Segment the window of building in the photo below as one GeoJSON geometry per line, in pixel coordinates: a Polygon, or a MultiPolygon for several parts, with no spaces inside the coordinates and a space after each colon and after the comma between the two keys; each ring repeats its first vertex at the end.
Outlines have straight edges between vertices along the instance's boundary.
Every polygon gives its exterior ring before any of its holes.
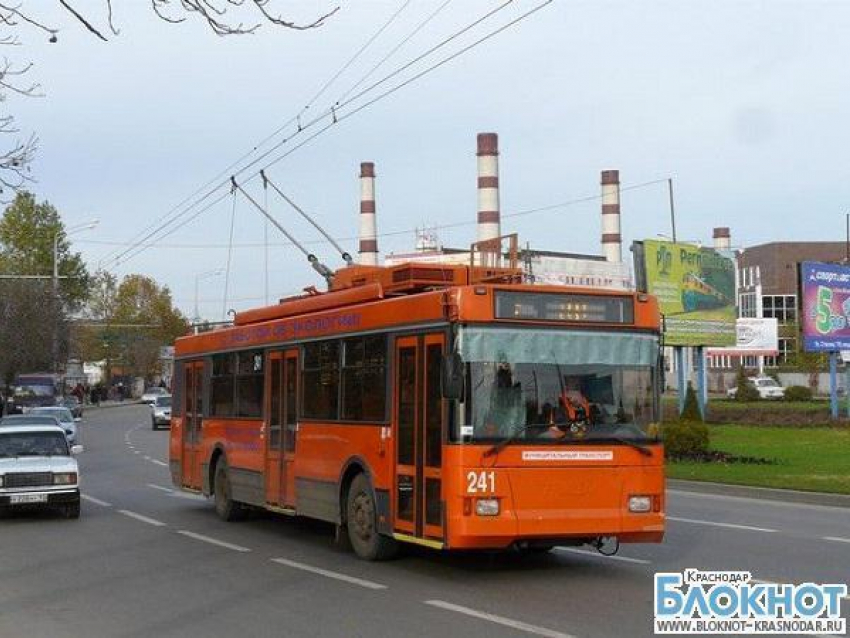
{"type": "Polygon", "coordinates": [[[356,421],[384,421],[386,417],[386,373],[387,341],[385,336],[370,336],[343,340],[342,397],[342,419],[356,421]]]}
{"type": "Polygon", "coordinates": [[[264,358],[262,350],[240,352],[235,355],[237,367],[236,376],[236,404],[235,415],[239,417],[255,418],[262,417],[264,388],[264,369],[263,364],[264,358]]]}
{"type": "Polygon", "coordinates": [[[739,316],[743,318],[753,318],[757,317],[757,312],[756,293],[741,293],[739,296],[739,316]]]}
{"type": "Polygon", "coordinates": [[[796,339],[792,337],[788,338],[782,337],[778,341],[778,354],[774,356],[765,357],[764,361],[766,367],[776,367],[788,364],[793,362],[796,351],[796,339]]]}
{"type": "Polygon", "coordinates": [[[763,317],[768,318],[776,318],[780,324],[792,324],[797,322],[796,304],[797,300],[796,295],[766,295],[762,297],[763,305],[763,317]]]}
{"type": "Polygon", "coordinates": [[[304,351],[302,375],[302,396],[303,416],[307,418],[333,420],[338,418],[339,389],[340,381],[340,341],[335,340],[311,343],[304,346],[304,351]]]}
{"type": "Polygon", "coordinates": [[[234,357],[232,353],[214,355],[212,359],[211,397],[210,406],[210,416],[229,417],[234,415],[234,390],[235,376],[234,357]]]}

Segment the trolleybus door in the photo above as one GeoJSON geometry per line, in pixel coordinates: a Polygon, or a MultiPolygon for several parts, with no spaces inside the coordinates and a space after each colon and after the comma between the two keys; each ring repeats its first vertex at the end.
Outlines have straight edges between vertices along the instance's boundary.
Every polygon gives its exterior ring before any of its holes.
{"type": "Polygon", "coordinates": [[[202,390],[204,365],[202,361],[187,362],[184,366],[183,404],[184,423],[182,435],[182,484],[197,489],[201,488],[201,475],[199,454],[201,445],[201,431],[203,416],[203,394],[202,390]]]}
{"type": "Polygon", "coordinates": [[[297,431],[297,399],[298,351],[292,350],[270,353],[267,380],[267,411],[268,417],[266,443],[266,501],[271,504],[286,508],[294,503],[294,472],[292,466],[295,452],[297,431]]]}
{"type": "Polygon", "coordinates": [[[396,460],[393,505],[396,532],[425,539],[438,540],[443,538],[443,525],[441,477],[441,458],[445,413],[440,387],[440,367],[445,341],[443,334],[401,338],[396,341],[395,366],[394,434],[396,460]]]}

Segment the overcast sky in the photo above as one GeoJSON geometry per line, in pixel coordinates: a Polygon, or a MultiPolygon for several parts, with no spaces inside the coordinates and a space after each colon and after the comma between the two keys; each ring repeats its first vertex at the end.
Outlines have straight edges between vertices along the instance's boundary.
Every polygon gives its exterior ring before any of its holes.
{"type": "MultiPolygon", "coordinates": [[[[503,215],[599,194],[599,170],[619,168],[623,187],[673,177],[679,239],[710,241],[713,226],[730,226],[736,247],[775,240],[843,240],[845,213],[850,212],[850,75],[847,71],[850,4],[844,2],[596,1],[556,0],[541,11],[426,76],[334,126],[269,169],[270,177],[352,251],[356,249],[359,162],[375,161],[379,234],[468,221],[470,225],[438,231],[444,245],[463,246],[473,240],[476,200],[475,135],[483,130],[499,133],[503,215]]],[[[34,30],[21,32],[25,45],[6,54],[35,62],[31,77],[43,85],[44,99],[10,98],[6,103],[24,131],[36,131],[41,140],[33,191],[58,207],[69,227],[97,216],[101,225],[72,239],[91,267],[138,238],[140,232],[290,119],[405,2],[348,0],[324,28],[302,32],[265,27],[253,36],[219,38],[196,19],[176,26],[156,19],[146,2],[114,2],[120,35],[104,44],[56,13],[63,28],[55,45],[34,30]]],[[[196,275],[226,266],[233,200],[229,196],[133,259],[110,267],[117,273],[143,272],[170,286],[179,307],[192,315],[196,275]]],[[[600,253],[599,202],[593,201],[505,220],[502,227],[539,249],[600,253]]],[[[263,304],[263,220],[250,204],[238,198],[227,308],[239,309],[263,304]]],[[[326,110],[445,0],[412,0],[385,32],[327,90],[303,118],[326,110]]],[[[363,88],[501,3],[454,0],[363,84],[363,88]]],[[[625,242],[671,232],[665,183],[623,192],[623,230],[625,242]]],[[[270,298],[321,282],[292,247],[272,245],[270,252],[270,298]]],[[[537,5],[537,0],[515,0],[511,6],[396,79],[404,79],[537,5]]],[[[214,320],[222,317],[224,275],[200,282],[201,314],[214,320]]],[[[273,197],[271,210],[305,242],[320,238],[273,197]]],[[[304,18],[334,5],[330,2],[277,2],[295,17],[304,18]]],[[[379,238],[381,252],[411,250],[413,231],[379,238]]],[[[246,177],[308,137],[306,130],[245,173],[246,177]]],[[[328,245],[309,244],[332,267],[341,263],[328,245]]],[[[97,1],[78,2],[100,20],[97,1]]],[[[256,181],[245,188],[263,201],[256,181]]],[[[357,104],[395,84],[389,81],[357,104]]],[[[291,124],[272,143],[295,132],[291,124]]],[[[272,231],[273,245],[285,241],[272,231]]]]}

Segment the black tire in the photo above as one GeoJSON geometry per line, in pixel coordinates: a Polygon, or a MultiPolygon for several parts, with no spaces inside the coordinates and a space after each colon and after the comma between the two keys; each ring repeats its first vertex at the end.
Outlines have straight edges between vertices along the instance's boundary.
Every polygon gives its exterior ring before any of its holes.
{"type": "Polygon", "coordinates": [[[76,502],[68,504],[63,507],[63,513],[66,518],[71,519],[79,519],[81,511],[81,505],[80,501],[76,501],[76,502]]]}
{"type": "Polygon", "coordinates": [[[152,419],[152,430],[155,431],[159,429],[155,420],[152,419]]]}
{"type": "Polygon", "coordinates": [[[214,477],[213,495],[216,513],[223,520],[229,522],[240,520],[245,517],[246,509],[243,504],[232,499],[232,492],[227,465],[225,461],[221,458],[216,465],[214,477]]]}
{"type": "Polygon", "coordinates": [[[357,556],[365,560],[378,561],[390,559],[398,553],[398,542],[377,532],[377,515],[373,490],[369,479],[363,474],[358,474],[353,480],[348,493],[346,508],[346,517],[349,540],[357,556]]]}

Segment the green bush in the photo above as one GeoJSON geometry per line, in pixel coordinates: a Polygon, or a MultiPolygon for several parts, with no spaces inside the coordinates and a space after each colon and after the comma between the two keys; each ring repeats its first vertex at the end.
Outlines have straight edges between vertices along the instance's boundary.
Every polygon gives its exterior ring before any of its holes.
{"type": "Polygon", "coordinates": [[[737,391],[734,399],[739,402],[751,402],[760,400],[761,397],[756,389],[749,381],[742,366],[739,366],[736,381],[736,385],[737,391]]]}
{"type": "Polygon", "coordinates": [[[813,396],[811,388],[804,386],[790,386],[785,389],[784,400],[789,401],[812,401],[813,396]]]}
{"type": "Polygon", "coordinates": [[[662,429],[665,451],[665,455],[669,458],[685,458],[697,456],[707,453],[709,446],[709,427],[701,421],[686,421],[680,420],[663,424],[662,429]]]}
{"type": "Polygon", "coordinates": [[[701,456],[708,452],[709,442],[709,428],[703,421],[699,408],[696,394],[693,385],[689,382],[683,411],[679,418],[673,422],[664,424],[662,428],[666,457],[671,458],[684,458],[701,456]]]}

